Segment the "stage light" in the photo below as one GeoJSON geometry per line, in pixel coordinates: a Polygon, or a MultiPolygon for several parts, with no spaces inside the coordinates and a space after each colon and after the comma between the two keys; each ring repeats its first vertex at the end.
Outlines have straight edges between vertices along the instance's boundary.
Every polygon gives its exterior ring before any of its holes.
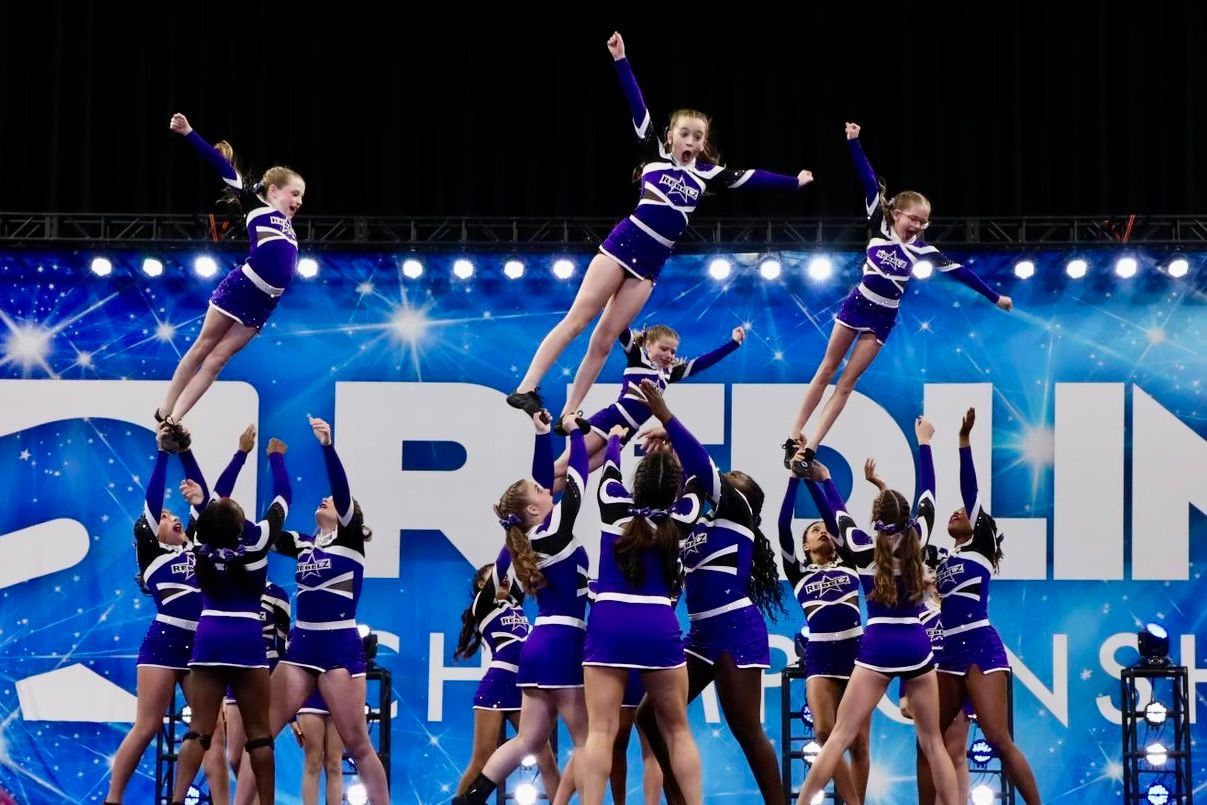
{"type": "Polygon", "coordinates": [[[978,766],[984,766],[995,757],[994,749],[990,743],[983,739],[978,739],[973,742],[968,751],[968,757],[978,766]]]}
{"type": "Polygon", "coordinates": [[[192,712],[190,706],[186,704],[182,709],[180,715],[181,721],[187,723],[191,721],[192,712]]]}
{"type": "Polygon", "coordinates": [[[1171,277],[1178,278],[1185,277],[1189,270],[1189,262],[1184,258],[1176,258],[1168,263],[1168,272],[1171,277]]]}
{"type": "Polygon", "coordinates": [[[416,279],[422,276],[424,269],[423,265],[419,260],[412,258],[408,258],[402,262],[402,272],[405,277],[411,279],[416,279]]]}
{"type": "Polygon", "coordinates": [[[994,801],[996,797],[994,791],[987,785],[983,784],[979,784],[971,790],[970,794],[971,802],[975,805],[991,805],[994,801]]]}
{"type": "Polygon", "coordinates": [[[779,260],[772,258],[767,258],[762,261],[759,266],[759,271],[762,277],[766,280],[774,280],[780,277],[782,270],[782,266],[779,260]]]}
{"type": "Polygon", "coordinates": [[[573,276],[575,269],[575,265],[571,260],[562,258],[555,261],[552,269],[554,276],[561,280],[566,280],[573,276]]]}
{"type": "Polygon", "coordinates": [[[1035,266],[1033,262],[1029,260],[1023,260],[1016,263],[1014,269],[1014,273],[1017,278],[1025,280],[1034,276],[1035,272],[1035,266]]]}
{"type": "Polygon", "coordinates": [[[1148,622],[1142,630],[1137,633],[1137,645],[1140,655],[1140,665],[1160,667],[1170,665],[1169,653],[1169,639],[1168,632],[1160,625],[1148,622]]]}
{"type": "Polygon", "coordinates": [[[1151,805],[1166,805],[1169,801],[1169,791],[1163,784],[1157,783],[1150,786],[1146,793],[1147,802],[1151,805]]]}
{"type": "Polygon", "coordinates": [[[1168,758],[1168,752],[1162,743],[1153,743],[1146,747],[1145,752],[1145,756],[1148,763],[1153,766],[1158,767],[1164,766],[1168,758]]]}
{"type": "Polygon", "coordinates": [[[821,747],[819,743],[815,741],[809,741],[802,749],[802,756],[806,763],[811,766],[816,762],[817,758],[821,751],[821,747]]]}
{"type": "Polygon", "coordinates": [[[801,711],[800,715],[803,723],[807,726],[812,727],[814,723],[813,715],[811,710],[806,704],[801,711]]]}
{"type": "Polygon", "coordinates": [[[808,276],[815,281],[823,281],[829,279],[833,273],[833,265],[831,259],[823,255],[819,255],[812,258],[809,263],[807,269],[808,276]]]}
{"type": "Polygon", "coordinates": [[[1147,705],[1144,711],[1144,717],[1146,722],[1153,726],[1160,726],[1167,720],[1167,708],[1160,702],[1154,700],[1147,705]]]}
{"type": "Polygon", "coordinates": [[[201,802],[201,792],[196,786],[190,785],[186,792],[184,800],[185,805],[199,805],[201,802]]]}
{"type": "Polygon", "coordinates": [[[525,266],[523,262],[517,259],[512,259],[505,262],[503,269],[503,273],[507,278],[512,280],[519,279],[525,274],[525,266]]]}
{"type": "Polygon", "coordinates": [[[712,279],[720,281],[728,278],[732,271],[732,266],[729,260],[719,257],[713,259],[710,263],[708,269],[709,274],[712,279]]]}
{"type": "Polygon", "coordinates": [[[927,279],[932,275],[934,267],[930,261],[922,260],[915,263],[912,270],[913,276],[919,279],[927,279]]]}
{"type": "Polygon", "coordinates": [[[368,801],[368,795],[365,786],[356,778],[348,787],[345,793],[346,801],[351,805],[367,805],[368,801]]]}
{"type": "Polygon", "coordinates": [[[824,790],[818,792],[811,801],[811,805],[823,805],[826,798],[826,794],[824,790]]]}
{"type": "Polygon", "coordinates": [[[1073,259],[1068,262],[1066,266],[1066,274],[1073,279],[1081,279],[1086,275],[1088,268],[1086,261],[1082,259],[1073,259]]]}
{"type": "Polygon", "coordinates": [[[316,260],[310,257],[300,258],[297,264],[298,274],[304,278],[312,278],[316,276],[318,272],[318,264],[316,260]]]}
{"type": "Polygon", "coordinates": [[[1125,279],[1133,277],[1137,273],[1138,265],[1134,257],[1121,257],[1116,261],[1114,270],[1117,276],[1125,279]]]}
{"type": "Polygon", "coordinates": [[[455,261],[453,265],[453,273],[458,279],[466,280],[472,277],[474,273],[474,265],[469,259],[462,258],[455,261]]]}
{"type": "Polygon", "coordinates": [[[95,275],[103,277],[111,274],[112,270],[112,264],[107,258],[101,257],[94,257],[91,263],[91,270],[95,275]]]}
{"type": "Polygon", "coordinates": [[[164,268],[162,262],[155,258],[148,257],[143,260],[142,267],[143,273],[150,277],[158,277],[162,275],[164,268]]]}
{"type": "Polygon", "coordinates": [[[535,786],[531,783],[526,782],[517,786],[514,793],[514,799],[517,805],[533,805],[537,802],[538,796],[538,792],[535,786]]]}
{"type": "Polygon", "coordinates": [[[537,760],[534,754],[528,754],[523,757],[521,761],[521,766],[526,769],[530,769],[536,765],[537,760]]]}
{"type": "Polygon", "coordinates": [[[357,629],[359,636],[363,639],[369,635],[370,631],[370,627],[366,624],[358,624],[357,629]]]}
{"type": "Polygon", "coordinates": [[[216,275],[218,268],[216,261],[211,257],[207,255],[202,255],[195,258],[194,263],[194,270],[197,275],[203,278],[210,278],[216,275]]]}

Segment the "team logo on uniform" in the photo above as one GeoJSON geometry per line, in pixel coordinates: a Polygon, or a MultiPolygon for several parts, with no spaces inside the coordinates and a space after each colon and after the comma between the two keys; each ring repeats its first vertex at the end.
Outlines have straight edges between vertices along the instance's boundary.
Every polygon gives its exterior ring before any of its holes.
{"type": "Polygon", "coordinates": [[[899,271],[904,271],[908,269],[910,264],[907,260],[901,257],[892,249],[879,248],[875,251],[873,255],[883,266],[893,268],[899,271]]]}
{"type": "Polygon", "coordinates": [[[840,576],[824,577],[816,581],[806,583],[804,588],[807,593],[814,596],[831,591],[840,591],[851,583],[850,579],[845,576],[840,576]]]}
{"type": "Polygon", "coordinates": [[[698,202],[700,193],[698,189],[691,186],[681,177],[668,173],[664,173],[659,177],[658,185],[664,188],[668,196],[677,195],[684,202],[698,202]]]}
{"type": "Polygon", "coordinates": [[[304,561],[300,554],[297,566],[297,571],[302,579],[318,575],[322,572],[331,568],[332,562],[330,558],[313,559],[313,547],[307,551],[302,552],[310,557],[304,561]]]}
{"type": "Polygon", "coordinates": [[[186,551],[181,553],[181,560],[170,565],[170,569],[171,573],[177,575],[183,575],[185,579],[192,578],[195,572],[195,555],[190,551],[186,551]]]}
{"type": "Polygon", "coordinates": [[[961,563],[955,563],[945,562],[941,567],[936,575],[936,584],[940,586],[954,583],[956,576],[961,575],[965,572],[965,566],[961,563]]]}
{"type": "Polygon", "coordinates": [[[703,533],[693,533],[681,542],[681,551],[685,554],[690,553],[694,554],[698,553],[698,549],[706,543],[708,539],[707,534],[703,533]]]}

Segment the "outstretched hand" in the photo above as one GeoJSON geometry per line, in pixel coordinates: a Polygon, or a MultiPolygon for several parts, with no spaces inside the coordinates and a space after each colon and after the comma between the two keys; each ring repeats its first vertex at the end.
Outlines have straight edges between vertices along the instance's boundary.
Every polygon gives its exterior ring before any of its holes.
{"type": "Polygon", "coordinates": [[[970,407],[967,411],[963,418],[959,433],[960,447],[966,447],[970,445],[969,438],[975,423],[975,408],[970,407]]]}
{"type": "Polygon", "coordinates": [[[625,47],[623,39],[619,32],[614,32],[607,42],[607,48],[615,60],[619,60],[625,58],[625,47]]]}
{"type": "Polygon", "coordinates": [[[845,122],[845,132],[847,140],[858,139],[860,135],[861,128],[859,124],[852,122],[845,122]]]}
{"type": "Polygon", "coordinates": [[[313,431],[315,437],[319,442],[321,446],[327,446],[332,443],[331,432],[331,428],[329,424],[320,418],[313,417],[309,417],[309,423],[313,431]]]}
{"type": "Polygon", "coordinates": [[[183,136],[187,136],[193,130],[185,115],[179,113],[175,113],[170,120],[169,128],[174,133],[183,136]]]}
{"type": "Polygon", "coordinates": [[[642,381],[639,388],[640,393],[646,402],[653,416],[665,425],[673,416],[665,401],[661,389],[649,379],[642,381]]]}

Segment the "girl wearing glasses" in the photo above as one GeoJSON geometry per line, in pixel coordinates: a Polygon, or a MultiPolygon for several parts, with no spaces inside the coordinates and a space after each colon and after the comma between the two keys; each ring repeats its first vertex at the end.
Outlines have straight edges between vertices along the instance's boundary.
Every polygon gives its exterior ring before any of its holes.
{"type": "Polygon", "coordinates": [[[924,262],[968,286],[1007,312],[1012,309],[1012,299],[993,290],[972,271],[942,254],[937,248],[922,241],[922,234],[929,224],[931,205],[919,192],[903,191],[889,198],[882,180],[878,179],[859,142],[860,125],[849,122],[845,126],[848,146],[863,188],[869,235],[861,281],[848,295],[837,314],[826,352],[812,379],[799,412],[784,445],[784,466],[806,475],[815,452],[842,411],[861,374],[871,365],[895,325],[899,307],[915,265],[924,262]],[[852,355],[823,411],[814,435],[806,441],[802,431],[849,350],[852,355]],[[802,447],[804,452],[793,467],[793,458],[802,447]]]}

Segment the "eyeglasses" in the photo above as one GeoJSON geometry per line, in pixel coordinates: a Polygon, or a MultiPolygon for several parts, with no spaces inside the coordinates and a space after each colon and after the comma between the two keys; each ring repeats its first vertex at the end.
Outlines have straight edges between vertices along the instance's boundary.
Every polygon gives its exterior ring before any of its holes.
{"type": "Polygon", "coordinates": [[[899,213],[920,229],[925,230],[929,225],[930,221],[913,214],[898,210],[894,210],[895,213],[899,213]]]}

